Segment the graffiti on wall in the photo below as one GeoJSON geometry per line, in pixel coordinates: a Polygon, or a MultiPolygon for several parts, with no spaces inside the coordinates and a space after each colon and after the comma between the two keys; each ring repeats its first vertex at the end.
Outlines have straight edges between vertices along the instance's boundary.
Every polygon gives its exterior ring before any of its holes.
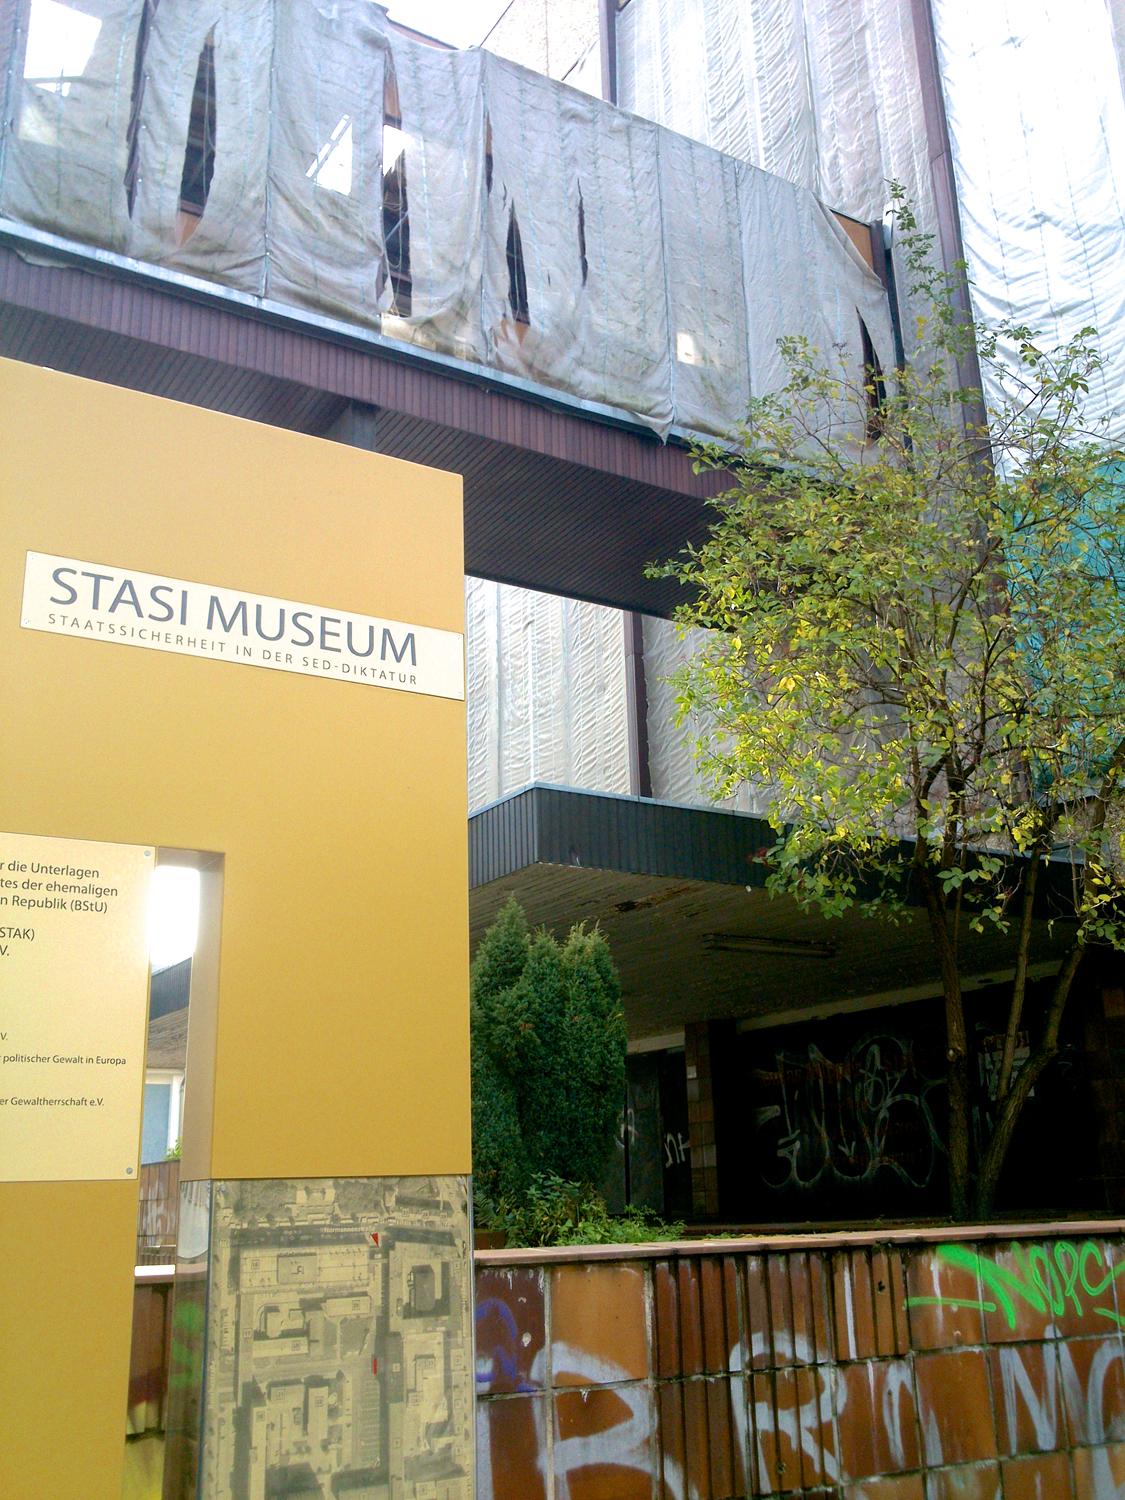
{"type": "Polygon", "coordinates": [[[667,1169],[690,1162],[690,1141],[681,1130],[676,1132],[666,1132],[664,1139],[664,1162],[667,1169]]]}
{"type": "Polygon", "coordinates": [[[907,1299],[907,1306],[931,1305],[974,1308],[987,1313],[1000,1311],[1010,1331],[1016,1331],[1021,1307],[1028,1307],[1038,1314],[1060,1317],[1070,1308],[1081,1317],[1087,1311],[1125,1329],[1125,1319],[1115,1310],[1113,1285],[1125,1272],[1125,1261],[1111,1267],[1102,1247],[1090,1239],[1079,1244],[1065,1239],[1047,1244],[1026,1246],[1014,1241],[1006,1252],[1014,1267],[999,1264],[992,1254],[959,1244],[940,1244],[936,1253],[939,1262],[968,1272],[987,1295],[977,1299],[960,1296],[916,1296],[907,1299]]]}
{"type": "Polygon", "coordinates": [[[586,1263],[477,1269],[478,1500],[580,1500],[611,1494],[621,1500],[703,1500],[745,1495],[859,1493],[874,1476],[1001,1468],[1014,1461],[1037,1494],[1060,1499],[1073,1494],[1125,1498],[1125,1350],[1115,1288],[1125,1284],[1125,1261],[1108,1241],[1079,1240],[941,1246],[906,1253],[892,1248],[760,1255],[735,1250],[647,1263],[586,1263]]]}
{"type": "Polygon", "coordinates": [[[901,1037],[887,1034],[865,1037],[836,1062],[812,1042],[800,1050],[777,1050],[772,1069],[755,1069],[755,1086],[759,1101],[756,1118],[761,1180],[776,1190],[810,1189],[827,1184],[871,1183],[879,1174],[890,1174],[913,1189],[928,1187],[944,1151],[930,1099],[942,1080],[926,1077],[917,1064],[912,1042],[901,1037]]]}

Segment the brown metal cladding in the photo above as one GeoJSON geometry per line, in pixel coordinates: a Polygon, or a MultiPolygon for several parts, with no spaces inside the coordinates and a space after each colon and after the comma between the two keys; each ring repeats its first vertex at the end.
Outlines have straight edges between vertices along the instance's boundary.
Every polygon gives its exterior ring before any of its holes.
{"type": "Polygon", "coordinates": [[[676,585],[644,579],[644,565],[670,556],[705,529],[705,497],[721,487],[716,478],[695,476],[688,450],[641,430],[552,406],[550,392],[525,397],[496,386],[473,368],[439,367],[403,350],[385,351],[333,331],[306,328],[205,293],[168,287],[91,264],[29,264],[9,245],[0,245],[0,353],[260,421],[325,435],[349,401],[376,407],[378,451],[462,473],[465,481],[467,569],[484,576],[649,612],[666,613],[676,601],[676,585]]]}

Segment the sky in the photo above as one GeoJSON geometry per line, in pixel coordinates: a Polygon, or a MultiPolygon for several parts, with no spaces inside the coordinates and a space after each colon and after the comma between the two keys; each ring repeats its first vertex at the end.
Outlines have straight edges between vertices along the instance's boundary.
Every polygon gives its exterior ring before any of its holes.
{"type": "Polygon", "coordinates": [[[389,11],[391,17],[402,24],[459,47],[479,45],[498,18],[508,7],[508,0],[390,0],[389,11]]]}

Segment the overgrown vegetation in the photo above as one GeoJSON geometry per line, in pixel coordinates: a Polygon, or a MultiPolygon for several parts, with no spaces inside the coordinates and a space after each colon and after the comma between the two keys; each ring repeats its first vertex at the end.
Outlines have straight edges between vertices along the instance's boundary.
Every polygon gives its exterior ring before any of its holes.
{"type": "Polygon", "coordinates": [[[474,1189],[477,1223],[506,1232],[509,1244],[574,1244],[652,1238],[655,1223],[642,1235],[643,1214],[612,1218],[598,1190],[617,1132],[624,1095],[626,1035],[617,977],[603,934],[576,926],[561,945],[548,931],[530,932],[522,908],[511,898],[483,938],[473,962],[471,995],[474,1189]]]}
{"type": "Polygon", "coordinates": [[[898,920],[912,904],[925,911],[943,987],[948,1062],[950,1191],[955,1216],[990,1212],[1011,1136],[1029,1094],[1058,1051],[1061,1019],[1078,965],[1092,945],[1125,948],[1122,792],[1125,751],[1125,472],[1102,430],[1089,428],[1082,403],[1101,361],[1092,328],[1051,349],[1026,327],[974,325],[959,309],[959,278],[932,267],[929,242],[896,191],[897,220],[921,316],[915,361],[890,381],[792,337],[781,342],[789,380],[777,395],[754,401],[736,447],[701,450],[700,465],[730,473],[708,540],[657,572],[680,579],[691,596],[677,618],[709,633],[676,680],[681,716],[710,726],[697,744],[701,765],[720,797],[747,781],[769,790],[777,839],[769,858],[769,886],[835,917],[855,912],[898,920]],[[1013,975],[994,1126],[975,1159],[970,1132],[971,1039],[961,992],[966,931],[990,927],[1008,934],[1013,975]],[[1052,912],[1067,945],[1050,999],[1039,1016],[1025,1015],[1029,953],[1049,861],[1068,861],[1067,901],[1052,912]],[[976,353],[996,396],[990,401],[955,375],[976,353]],[[1033,1027],[1030,1058],[1016,1065],[1017,1039],[1033,1027]]]}
{"type": "Polygon", "coordinates": [[[568,1181],[551,1172],[533,1174],[521,1198],[505,1198],[490,1208],[489,1227],[503,1231],[508,1248],[599,1244],[631,1244],[684,1238],[684,1223],[666,1223],[648,1210],[630,1207],[621,1214],[610,1214],[602,1195],[591,1185],[568,1181]]]}

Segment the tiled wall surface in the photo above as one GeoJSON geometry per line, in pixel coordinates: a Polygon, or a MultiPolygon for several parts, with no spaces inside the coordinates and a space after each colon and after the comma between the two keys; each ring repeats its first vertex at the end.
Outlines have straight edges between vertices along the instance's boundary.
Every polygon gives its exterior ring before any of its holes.
{"type": "Polygon", "coordinates": [[[669,1249],[667,1258],[528,1259],[530,1252],[477,1256],[478,1500],[718,1500],[738,1496],[806,1496],[829,1500],[1125,1500],[1125,1235],[1075,1225],[1066,1238],[1011,1238],[771,1249],[737,1242],[669,1249]]]}

